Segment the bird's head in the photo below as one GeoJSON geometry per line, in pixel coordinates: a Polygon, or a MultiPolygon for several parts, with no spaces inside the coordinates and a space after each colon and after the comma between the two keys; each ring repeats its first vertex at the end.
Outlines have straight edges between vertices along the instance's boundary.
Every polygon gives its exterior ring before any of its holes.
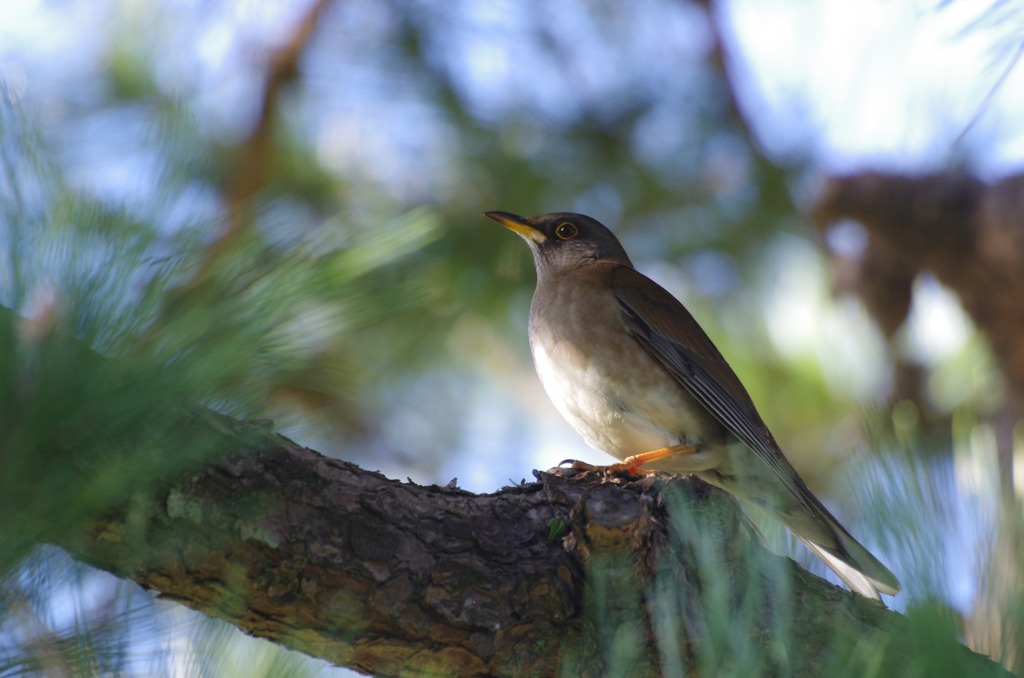
{"type": "Polygon", "coordinates": [[[624,249],[612,232],[598,221],[585,215],[570,213],[551,213],[526,218],[505,212],[491,211],[484,214],[525,239],[534,255],[538,278],[542,278],[551,273],[565,272],[587,264],[598,262],[611,262],[633,267],[624,249]]]}

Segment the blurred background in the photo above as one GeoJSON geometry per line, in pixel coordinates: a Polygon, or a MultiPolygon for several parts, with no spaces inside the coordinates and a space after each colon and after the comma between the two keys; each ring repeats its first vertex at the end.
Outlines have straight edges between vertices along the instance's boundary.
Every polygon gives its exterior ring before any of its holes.
{"type": "MultiPolygon", "coordinates": [[[[995,181],[1024,166],[1024,68],[1020,67],[1024,6],[1006,2],[779,0],[495,1],[25,0],[5,4],[0,22],[0,305],[12,312],[1,316],[0,507],[0,675],[346,675],[345,671],[248,637],[75,561],[50,543],[73,543],[88,516],[180,471],[202,454],[166,446],[109,458],[109,442],[159,429],[168,398],[200,402],[234,416],[271,419],[279,431],[306,446],[397,478],[491,492],[571,457],[602,463],[554,412],[533,373],[525,331],[535,272],[525,244],[480,215],[484,210],[585,212],[613,228],[637,265],[687,304],[740,376],[792,462],[849,529],[897,573],[905,589],[891,604],[903,612],[937,604],[972,645],[1023,672],[1019,575],[1020,496],[1024,474],[1001,479],[996,418],[1007,414],[1001,368],[954,293],[926,274],[915,277],[909,316],[896,330],[880,329],[855,295],[844,294],[844,266],[866,247],[867,232],[853,220],[820,230],[808,216],[825,176],[869,169],[909,174],[956,171],[995,181]],[[126,368],[120,375],[54,342],[71,335],[126,368]],[[901,388],[909,370],[917,387],[901,388]]],[[[824,577],[824,568],[800,548],[791,555],[824,577]]],[[[777,549],[791,548],[782,529],[765,526],[777,549]]]]}

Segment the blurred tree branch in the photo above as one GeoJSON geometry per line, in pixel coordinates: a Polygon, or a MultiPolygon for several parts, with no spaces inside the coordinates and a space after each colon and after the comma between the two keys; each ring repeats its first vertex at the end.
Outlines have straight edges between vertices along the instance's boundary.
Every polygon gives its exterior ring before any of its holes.
{"type": "MultiPolygon", "coordinates": [[[[852,175],[829,177],[817,202],[814,218],[823,231],[842,218],[854,219],[865,227],[873,244],[865,253],[874,261],[885,258],[884,269],[902,271],[906,286],[918,272],[927,270],[959,296],[964,307],[991,344],[1015,400],[1024,403],[1024,309],[1019,302],[1024,292],[1024,175],[1012,176],[990,185],[965,174],[942,174],[911,176],[877,172],[866,172],[852,175]],[[892,253],[899,252],[899,261],[894,261],[892,253]]],[[[892,316],[896,320],[907,313],[903,301],[877,305],[876,317],[892,316]]],[[[886,277],[862,276],[858,283],[872,297],[885,296],[869,289],[872,285],[887,284],[886,277]]],[[[867,271],[876,267],[867,262],[867,271]]],[[[884,327],[898,323],[884,322],[884,327]]]]}
{"type": "Polygon", "coordinates": [[[251,132],[235,151],[235,161],[227,178],[226,192],[227,216],[223,231],[207,249],[204,257],[186,290],[202,283],[220,258],[234,247],[249,225],[247,206],[265,184],[273,153],[274,131],[282,92],[286,86],[296,80],[299,74],[299,61],[324,10],[331,4],[332,0],[316,0],[310,7],[287,41],[269,55],[257,120],[251,132]]]}
{"type": "Polygon", "coordinates": [[[991,185],[965,174],[941,174],[914,176],[872,172],[827,178],[812,215],[823,232],[842,219],[854,219],[866,229],[869,239],[855,266],[849,284],[881,327],[891,338],[908,314],[911,286],[918,273],[927,271],[956,293],[965,309],[991,346],[1005,378],[1008,391],[997,433],[1000,439],[999,473],[1004,497],[1013,497],[1013,428],[1024,412],[1024,308],[1020,303],[1024,289],[1024,175],[1011,176],[991,185]]]}
{"type": "MultiPolygon", "coordinates": [[[[565,470],[537,474],[537,481],[486,495],[398,482],[298,446],[257,423],[237,421],[205,410],[191,410],[180,429],[204,438],[219,436],[239,453],[90,523],[85,540],[64,545],[80,558],[255,635],[343,666],[378,675],[552,675],[569,666],[573,675],[606,675],[610,641],[629,632],[632,676],[697,670],[715,643],[728,664],[748,644],[771,673],[818,676],[828,661],[878,660],[877,648],[898,638],[907,621],[877,604],[833,586],[755,544],[732,499],[694,479],[655,477],[627,480],[565,470]],[[740,644],[731,634],[750,634],[740,644]],[[731,630],[719,638],[723,621],[731,630]]],[[[889,676],[899,673],[922,657],[904,650],[885,654],[889,676]]],[[[966,671],[995,666],[950,642],[966,671]]]]}
{"type": "Polygon", "coordinates": [[[1020,504],[1014,489],[1014,437],[1024,411],[1024,288],[1024,175],[1011,176],[991,185],[965,174],[940,174],[913,176],[876,172],[829,177],[817,201],[813,217],[823,232],[842,219],[854,219],[866,229],[869,242],[854,264],[851,285],[877,322],[891,337],[908,314],[911,285],[919,272],[927,271],[957,294],[964,308],[987,339],[1004,375],[1007,391],[1002,408],[994,420],[998,457],[999,501],[996,531],[992,541],[988,580],[967,623],[966,634],[973,646],[999,658],[1019,674],[1024,670],[1024,656],[1021,652],[1019,616],[1012,612],[1024,594],[1024,577],[1019,566],[1021,549],[1020,504]]]}

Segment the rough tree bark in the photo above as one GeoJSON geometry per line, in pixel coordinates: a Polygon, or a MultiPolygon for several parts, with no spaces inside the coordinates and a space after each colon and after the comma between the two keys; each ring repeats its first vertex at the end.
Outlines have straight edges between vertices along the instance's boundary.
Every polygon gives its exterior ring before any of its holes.
{"type": "MultiPolygon", "coordinates": [[[[207,414],[191,415],[186,422],[204,440],[217,430],[239,453],[169,484],[153,496],[93,521],[85,541],[66,545],[79,558],[258,636],[343,666],[378,675],[605,675],[626,660],[630,676],[714,673],[752,656],[766,675],[822,675],[831,667],[851,668],[886,657],[886,675],[900,674],[923,658],[920,652],[884,652],[887,644],[898,643],[907,620],[876,603],[829,584],[759,546],[731,498],[694,479],[654,476],[628,480],[566,470],[536,474],[538,480],[482,496],[447,487],[422,487],[393,480],[320,455],[254,425],[207,414]]],[[[989,661],[951,643],[953,656],[975,675],[995,670],[989,661]]]]}

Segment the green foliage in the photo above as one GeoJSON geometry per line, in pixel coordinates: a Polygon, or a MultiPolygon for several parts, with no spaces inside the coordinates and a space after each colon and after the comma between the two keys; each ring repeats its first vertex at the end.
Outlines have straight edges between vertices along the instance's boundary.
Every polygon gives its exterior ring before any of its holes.
{"type": "Polygon", "coordinates": [[[555,542],[561,540],[567,530],[567,526],[563,519],[552,517],[548,522],[549,531],[548,536],[548,542],[555,542]]]}
{"type": "MultiPolygon", "coordinates": [[[[19,108],[7,103],[1,110],[5,201],[3,301],[9,307],[0,309],[0,505],[0,576],[7,580],[0,633],[14,634],[19,620],[60,603],[59,591],[81,586],[81,567],[49,568],[50,551],[24,561],[40,542],[72,544],[87,532],[89,518],[116,505],[143,500],[149,487],[219,455],[240,450],[196,435],[202,427],[189,425],[205,404],[234,415],[263,416],[273,411],[274,398],[299,375],[320,369],[324,342],[340,340],[357,356],[361,345],[360,329],[419,307],[425,297],[414,277],[399,284],[380,284],[443,231],[437,213],[424,207],[384,222],[358,226],[338,216],[314,232],[293,234],[287,245],[250,229],[228,249],[217,253],[211,239],[220,226],[216,221],[195,221],[169,233],[160,219],[163,200],[137,211],[112,205],[69,188],[19,108]],[[204,273],[201,261],[216,256],[215,264],[204,273]],[[56,584],[73,574],[80,583],[56,584]]],[[[105,624],[110,640],[94,634],[89,616],[67,622],[41,618],[52,638],[42,653],[14,644],[0,658],[11,672],[46,670],[47,653],[74,675],[102,674],[125,662],[116,635],[139,616],[153,617],[152,605],[130,610],[105,624]]],[[[329,383],[299,386],[331,393],[359,416],[351,385],[329,383]]],[[[330,369],[344,379],[363,365],[359,360],[335,360],[330,369]]],[[[269,655],[266,675],[279,675],[289,660],[269,655]]],[[[344,359],[343,343],[331,349],[344,359]]],[[[259,210],[242,218],[259,220],[259,210]]]]}

